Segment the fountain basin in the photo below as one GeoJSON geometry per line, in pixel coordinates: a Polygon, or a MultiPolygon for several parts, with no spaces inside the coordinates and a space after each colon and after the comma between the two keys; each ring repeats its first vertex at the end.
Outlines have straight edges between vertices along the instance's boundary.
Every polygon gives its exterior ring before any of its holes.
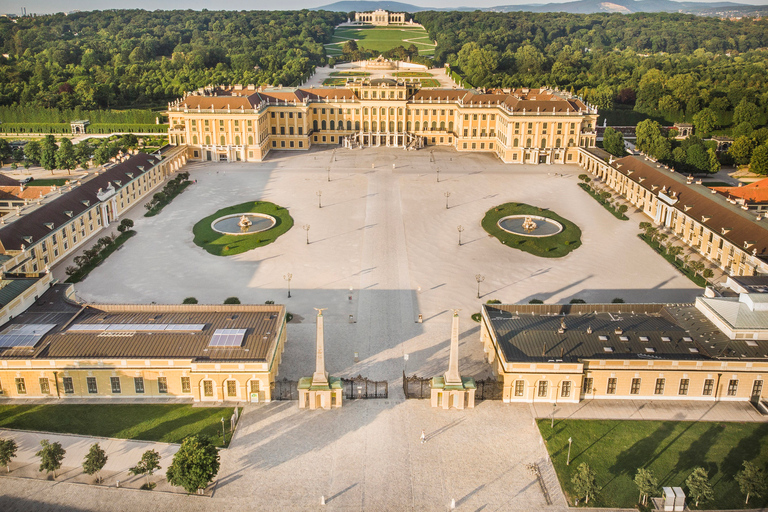
{"type": "Polygon", "coordinates": [[[563,225],[552,219],[543,216],[527,215],[512,215],[501,218],[497,224],[503,230],[516,235],[531,237],[548,237],[560,233],[563,229],[563,225]],[[529,231],[523,228],[526,218],[530,218],[535,225],[534,229],[529,231]]]}
{"type": "Polygon", "coordinates": [[[238,213],[217,218],[211,224],[211,228],[215,231],[223,234],[232,235],[246,235],[260,232],[268,230],[275,226],[276,222],[275,218],[269,215],[257,213],[238,213]],[[251,224],[241,228],[240,222],[243,217],[247,218],[251,224]]]}

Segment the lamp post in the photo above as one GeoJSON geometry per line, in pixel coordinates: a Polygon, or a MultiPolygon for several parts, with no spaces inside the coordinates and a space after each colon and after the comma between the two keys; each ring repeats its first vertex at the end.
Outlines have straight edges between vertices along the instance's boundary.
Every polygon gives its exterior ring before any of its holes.
{"type": "Polygon", "coordinates": [[[284,279],[288,282],[288,298],[291,298],[291,284],[292,274],[290,273],[288,273],[284,275],[284,279]]]}
{"type": "Polygon", "coordinates": [[[222,428],[223,444],[226,444],[225,424],[225,420],[224,417],[221,418],[222,428]]]}
{"type": "Polygon", "coordinates": [[[308,224],[304,225],[303,224],[303,229],[307,232],[306,239],[306,243],[309,244],[309,235],[310,225],[308,224]]]}
{"type": "Polygon", "coordinates": [[[461,238],[461,234],[464,230],[463,226],[461,225],[460,224],[457,228],[458,234],[458,245],[460,246],[462,245],[461,238]]]}
{"type": "Polygon", "coordinates": [[[475,277],[475,278],[477,282],[477,298],[479,299],[481,298],[480,293],[480,283],[484,281],[485,280],[485,276],[478,274],[475,277]]]}
{"type": "Polygon", "coordinates": [[[553,430],[554,424],[554,417],[556,409],[556,403],[553,403],[553,406],[551,418],[551,427],[553,430]]]}
{"type": "Polygon", "coordinates": [[[321,208],[322,208],[321,198],[322,194],[322,191],[318,190],[316,193],[316,194],[318,197],[318,207],[321,208]]]}
{"type": "Polygon", "coordinates": [[[451,193],[450,191],[446,191],[444,194],[445,198],[446,196],[446,201],[445,208],[448,209],[449,209],[448,199],[451,195],[451,193]]]}
{"type": "Polygon", "coordinates": [[[331,171],[330,167],[327,167],[327,180],[328,182],[332,181],[330,179],[330,171],[331,171]]]}
{"type": "Polygon", "coordinates": [[[567,459],[567,464],[566,464],[568,467],[570,460],[570,456],[572,440],[572,437],[569,437],[568,440],[569,445],[567,459]]]}
{"type": "Polygon", "coordinates": [[[440,170],[439,167],[436,170],[436,182],[438,183],[440,182],[439,175],[440,170]]]}

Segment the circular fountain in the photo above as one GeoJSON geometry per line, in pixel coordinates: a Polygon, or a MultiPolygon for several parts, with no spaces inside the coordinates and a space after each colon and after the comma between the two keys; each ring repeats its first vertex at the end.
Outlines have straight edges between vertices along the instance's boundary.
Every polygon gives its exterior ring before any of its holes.
{"type": "Polygon", "coordinates": [[[503,230],[516,235],[532,237],[548,237],[560,233],[563,229],[563,225],[552,219],[543,216],[527,215],[511,215],[501,218],[498,222],[498,226],[503,230]]]}
{"type": "Polygon", "coordinates": [[[232,235],[245,235],[265,231],[273,227],[276,223],[276,219],[269,215],[258,213],[238,213],[217,218],[211,224],[211,228],[215,231],[223,234],[232,235]]]}

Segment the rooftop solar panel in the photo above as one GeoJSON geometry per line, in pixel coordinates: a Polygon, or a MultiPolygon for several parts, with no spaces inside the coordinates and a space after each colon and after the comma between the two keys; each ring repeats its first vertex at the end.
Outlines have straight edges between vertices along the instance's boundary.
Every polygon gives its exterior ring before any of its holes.
{"type": "Polygon", "coordinates": [[[94,332],[101,332],[105,331],[110,332],[163,332],[167,331],[176,332],[198,332],[204,330],[205,324],[150,324],[128,323],[122,324],[76,324],[69,327],[67,331],[94,332]]]}
{"type": "Polygon", "coordinates": [[[242,344],[243,338],[246,333],[247,329],[217,329],[214,333],[209,343],[209,346],[216,347],[237,347],[242,344]]]}
{"type": "Polygon", "coordinates": [[[0,347],[6,348],[9,347],[34,347],[44,335],[56,326],[56,324],[18,324],[12,326],[0,335],[0,347]]]}

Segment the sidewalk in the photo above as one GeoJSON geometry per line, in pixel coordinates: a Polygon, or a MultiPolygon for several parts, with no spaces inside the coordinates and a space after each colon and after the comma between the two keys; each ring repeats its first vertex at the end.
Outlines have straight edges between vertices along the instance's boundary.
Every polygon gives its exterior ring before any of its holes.
{"type": "MultiPolygon", "coordinates": [[[[598,400],[587,399],[577,404],[558,404],[555,409],[555,419],[584,419],[629,420],[686,421],[749,422],[767,422],[768,418],[759,414],[749,402],[715,402],[686,401],[598,400]]],[[[553,411],[552,403],[534,403],[532,407],[536,418],[550,418],[553,411]]]]}

